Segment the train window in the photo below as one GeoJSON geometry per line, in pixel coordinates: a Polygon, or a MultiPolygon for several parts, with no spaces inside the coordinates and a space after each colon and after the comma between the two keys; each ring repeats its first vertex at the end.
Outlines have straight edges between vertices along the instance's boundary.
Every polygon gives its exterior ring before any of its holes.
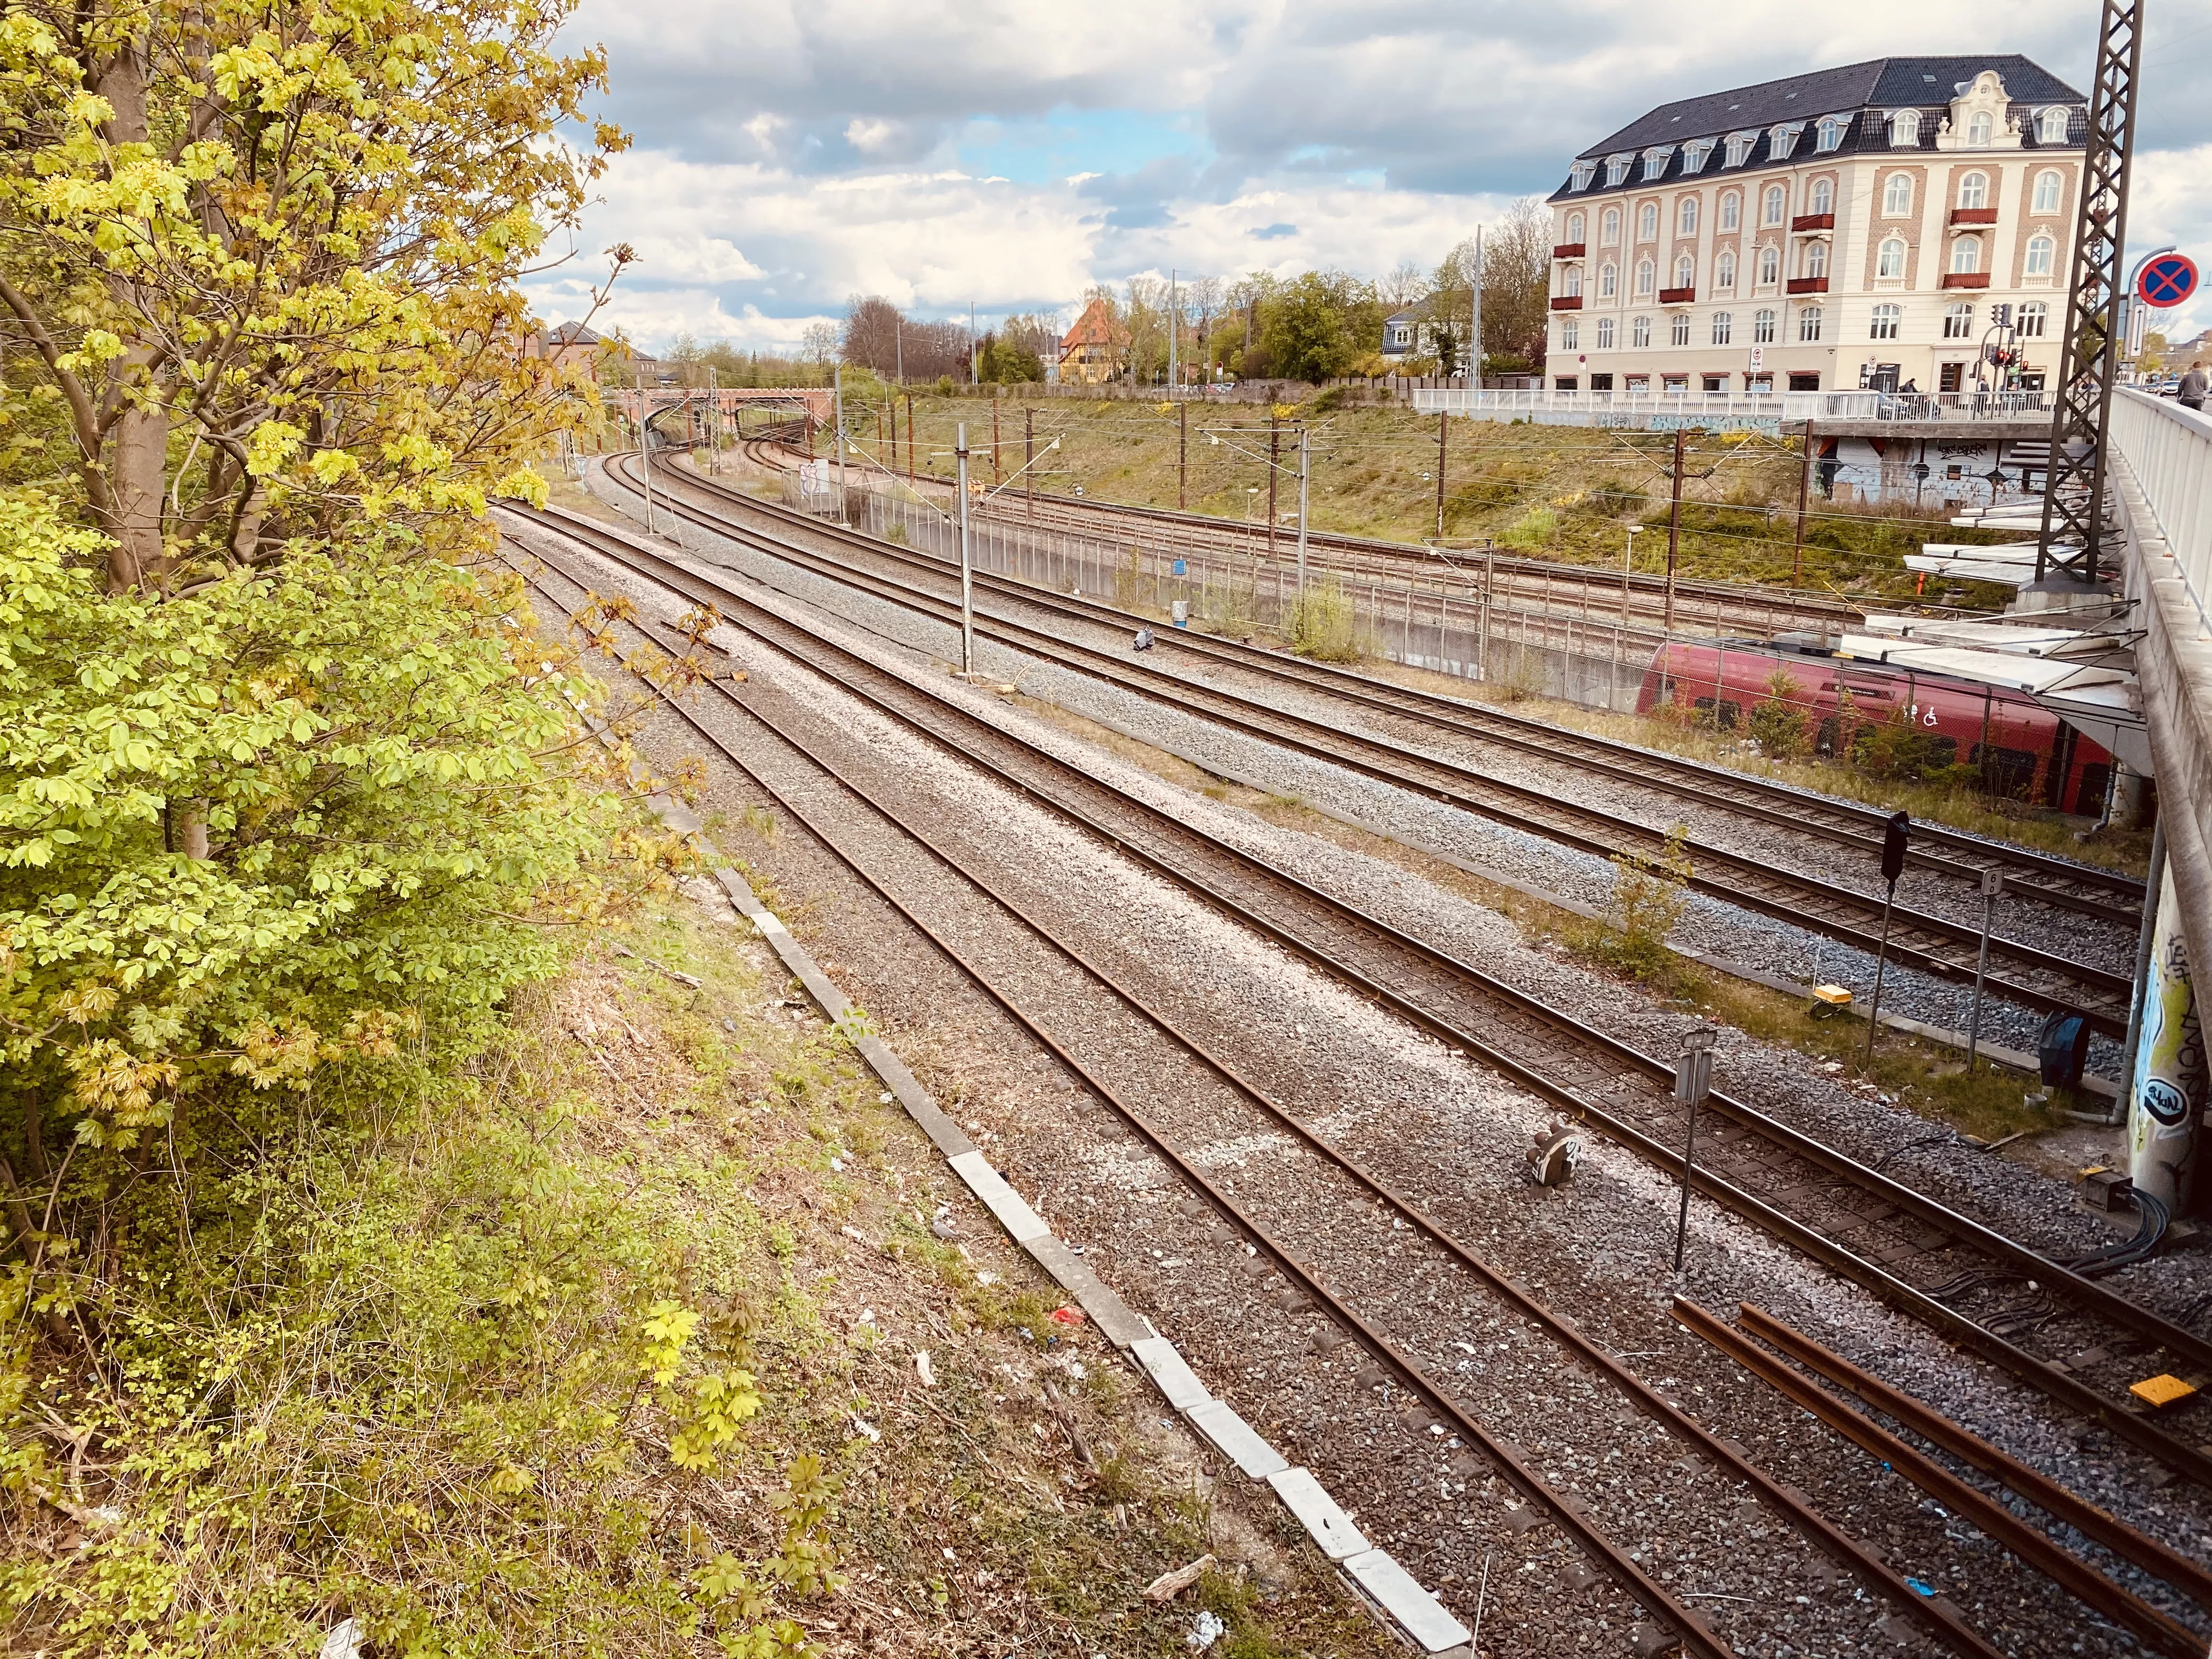
{"type": "MultiPolygon", "coordinates": [[[[1723,701],[1719,704],[1717,724],[1720,729],[1732,729],[1737,725],[1742,705],[1734,702],[1723,701]]],[[[1695,699],[1693,708],[1710,721],[1713,715],[1716,700],[1711,696],[1695,699]]]]}

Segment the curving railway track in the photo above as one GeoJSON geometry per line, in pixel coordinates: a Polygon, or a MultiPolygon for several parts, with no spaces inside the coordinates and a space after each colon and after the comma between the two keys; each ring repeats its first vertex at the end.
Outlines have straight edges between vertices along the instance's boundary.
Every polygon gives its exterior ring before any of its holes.
{"type": "MultiPolygon", "coordinates": [[[[1649,823],[1418,747],[1414,741],[1309,715],[1257,691],[1247,693],[1141,665],[1124,649],[1103,649],[1024,622],[1004,609],[976,614],[977,635],[1220,726],[1597,857],[1656,856],[1666,850],[1666,836],[1649,823]]],[[[866,557],[880,568],[872,571],[779,538],[777,556],[943,623],[957,615],[943,562],[754,500],[696,474],[656,470],[655,483],[672,510],[720,533],[728,533],[728,512],[741,511],[866,557]]],[[[1885,922],[1880,896],[1693,838],[1686,842],[1692,890],[1873,955],[1885,922]]],[[[1990,940],[1990,991],[2039,1012],[2081,1011],[2094,1029],[2116,1037],[2126,1029],[2131,975],[1998,933],[1990,940]]],[[[1364,715],[1397,717],[1490,741],[1511,728],[1470,706],[1346,674],[1311,673],[1297,659],[1164,629],[1162,642],[1237,668],[1258,670],[1351,704],[1364,715]]],[[[1909,895],[1896,908],[1889,933],[1890,958],[1956,984],[1972,982],[1979,932],[1969,921],[1915,904],[1909,895]]],[[[2021,885],[2011,914],[2020,915],[2022,898],[2094,913],[2120,946],[2128,912],[2092,894],[2124,890],[2088,866],[1976,844],[2021,885]]],[[[1619,780],[1686,796],[1703,785],[1706,805],[1757,805],[1763,824],[1796,829],[1784,805],[1759,798],[1754,779],[1724,792],[1699,769],[1632,766],[1619,755],[1559,745],[1577,764],[1601,766],[1619,780]]],[[[995,597],[1122,633],[1143,619],[979,571],[976,588],[995,597]]],[[[1923,878],[1979,884],[1980,868],[1947,850],[1970,838],[1950,836],[1922,865],[1923,878]]],[[[1841,830],[1855,814],[1836,803],[1805,816],[1828,827],[1828,845],[1877,854],[1879,841],[1841,830]]],[[[1516,749],[1541,754],[1544,738],[1512,732],[1516,749]]],[[[616,457],[614,476],[634,487],[635,480],[616,457]]],[[[1620,745],[1640,762],[1647,752],[1620,745]]]]}
{"type": "MultiPolygon", "coordinates": [[[[976,840],[916,805],[870,766],[865,745],[839,755],[822,728],[757,689],[711,680],[714,707],[770,735],[820,781],[803,789],[774,782],[731,744],[719,720],[665,696],[668,708],[726,760],[740,768],[1125,1122],[1204,1204],[1219,1234],[1267,1252],[1292,1301],[1320,1310],[1322,1331],[1349,1334],[1380,1361],[1398,1389],[1432,1407],[1613,1580],[1624,1605],[1648,1612],[1700,1659],[1740,1651],[1748,1615],[1692,1611],[1690,1596],[1753,1604],[1714,1586],[1802,1579],[1811,1554],[1826,1555],[1954,1653],[1992,1656],[1999,1651],[1948,1598],[1929,1598],[1873,1548],[1840,1528],[1482,1255],[1440,1218],[1437,1205],[1334,1143],[1158,1006],[1121,963],[1105,961],[982,854],[976,840]],[[1394,1303],[1410,1273],[1559,1379],[1544,1398],[1450,1371],[1433,1345],[1411,1340],[1394,1303]],[[1710,1531],[1685,1531],[1662,1563],[1635,1546],[1651,1496],[1640,1474],[1682,1458],[1674,1504],[1711,1514],[1753,1498],[1796,1534],[1747,1557],[1710,1531]],[[1081,988],[1110,997],[1118,1018],[1057,1027],[1036,1005],[1066,993],[1070,970],[1081,988]],[[1266,1181],[1209,1158],[1208,1148],[1255,1138],[1272,1146],[1266,1181]],[[881,849],[892,843],[921,850],[942,885],[885,878],[881,849]],[[1176,1057],[1177,1085],[1149,1090],[1127,1055],[1132,1043],[1176,1057]],[[1541,1421],[1565,1407],[1579,1425],[1571,1450],[1542,1437],[1541,1421]],[[1008,960],[1014,935],[1033,953],[1027,978],[1008,960]],[[1404,1229],[1421,1241],[1413,1261],[1400,1253],[1404,1229]]],[[[729,626],[858,697],[870,711],[1049,807],[1051,811],[1316,963],[1326,959],[1298,938],[1334,902],[1101,783],[1004,729],[927,692],[740,590],[587,521],[522,512],[544,571],[533,582],[566,613],[598,586],[565,550],[578,546],[645,575],[689,601],[714,604],[729,626]]],[[[2119,1613],[2179,1659],[2197,1638],[2139,1602],[2119,1613]]],[[[671,629],[639,621],[636,631],[671,651],[689,648],[671,629]]],[[[1365,918],[1359,944],[1376,952],[1392,942],[1389,929],[1365,918]]],[[[1375,985],[1381,1000],[1407,1012],[1411,991],[1375,985]]],[[[1382,1373],[1361,1372],[1356,1386],[1390,1392],[1382,1373]]],[[[1504,1068],[1526,1083],[1530,1069],[1507,1060],[1504,1068]]],[[[1504,1057],[1480,1044],[1473,1050],[1494,1066],[1504,1057]]],[[[1398,936],[1404,962],[1423,954],[1398,936]]]]}
{"type": "MultiPolygon", "coordinates": [[[[684,563],[588,520],[541,520],[691,603],[704,603],[824,674],[882,714],[1024,793],[1355,991],[1586,1123],[1668,1174],[1679,1173],[1686,1121],[1672,1095],[1672,1060],[1641,1052],[1424,939],[1097,780],[1025,739],[916,686],[763,604],[750,582],[684,563]]],[[[2132,1409],[2126,1389],[2144,1367],[2212,1376],[2212,1342],[2167,1322],[2087,1274],[2124,1264],[2125,1256],[2085,1263],[2080,1273],[1784,1123],[1722,1087],[1709,1103],[1721,1127],[1701,1133],[1698,1190],[2037,1389],[2065,1411],[2093,1419],[2150,1455],[2212,1489],[2212,1457],[2132,1409]]]]}

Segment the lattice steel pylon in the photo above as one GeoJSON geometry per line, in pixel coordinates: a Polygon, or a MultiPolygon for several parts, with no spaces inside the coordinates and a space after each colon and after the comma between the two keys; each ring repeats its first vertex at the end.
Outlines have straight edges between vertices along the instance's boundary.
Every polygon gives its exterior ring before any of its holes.
{"type": "Polygon", "coordinates": [[[2038,582],[2056,573],[2093,586],[2098,581],[2104,536],[2107,422],[2123,342],[2116,334],[2142,47],[2143,0],[2103,0],[2094,82],[2089,102],[2078,222],[2071,258],[2067,316],[2052,420],[2036,571],[2038,582]]]}

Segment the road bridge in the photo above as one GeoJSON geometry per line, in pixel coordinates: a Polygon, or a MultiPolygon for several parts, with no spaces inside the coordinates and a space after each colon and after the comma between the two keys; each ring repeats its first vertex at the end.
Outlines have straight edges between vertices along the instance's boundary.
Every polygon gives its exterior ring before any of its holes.
{"type": "Polygon", "coordinates": [[[2159,1196],[2179,1214],[2212,1212],[2212,1182],[2199,1167],[2208,1074],[2202,1024],[2191,982],[2191,963],[2212,963],[2212,417],[2130,387],[2114,392],[2110,420],[2111,483],[2123,540],[2120,564],[2141,701],[2160,806],[2148,902],[2156,906],[2141,969],[2142,1030],[2129,1101],[2130,1172],[2138,1188],[2159,1196]]]}

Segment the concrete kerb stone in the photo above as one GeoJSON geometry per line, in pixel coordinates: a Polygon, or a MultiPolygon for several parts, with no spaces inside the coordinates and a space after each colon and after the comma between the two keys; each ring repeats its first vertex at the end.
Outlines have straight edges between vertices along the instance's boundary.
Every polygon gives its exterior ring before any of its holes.
{"type": "MultiPolygon", "coordinates": [[[[1360,1601],[1429,1655],[1442,1656],[1470,1640],[1468,1632],[1386,1553],[1370,1547],[1309,1470],[1296,1468],[1227,1406],[1213,1399],[1174,1346],[1080,1261],[933,1101],[887,1044],[870,1033],[856,1036],[854,1047],[1018,1244],[1070,1292],[1107,1338],[1137,1360],[1174,1409],[1188,1417],[1208,1442],[1254,1480],[1266,1481],[1342,1574],[1360,1601]],[[1347,1556],[1345,1547],[1354,1540],[1361,1549],[1347,1556]]],[[[697,816],[664,793],[647,798],[662,822],[702,849],[723,890],[834,1024],[845,1022],[854,1006],[708,839],[697,816]]],[[[589,722],[602,744],[614,747],[612,734],[596,720],[589,722]]]]}

